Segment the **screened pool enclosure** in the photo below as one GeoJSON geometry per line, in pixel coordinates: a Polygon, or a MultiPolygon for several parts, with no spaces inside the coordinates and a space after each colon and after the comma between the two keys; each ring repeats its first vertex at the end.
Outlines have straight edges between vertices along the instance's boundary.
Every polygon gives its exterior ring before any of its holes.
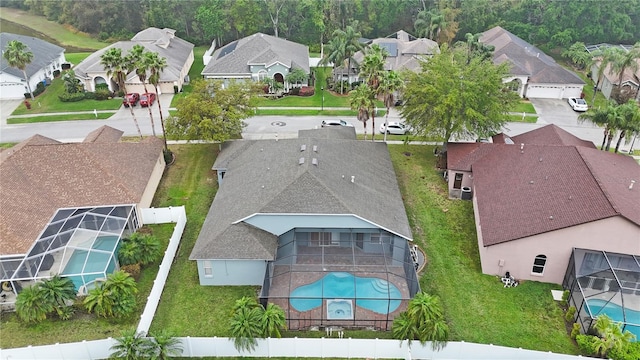
{"type": "Polygon", "coordinates": [[[419,290],[418,280],[410,249],[410,243],[405,239],[382,230],[364,229],[339,229],[333,230],[297,229],[280,236],[276,260],[268,264],[260,297],[263,305],[269,302],[284,308],[288,329],[307,329],[315,327],[352,327],[390,330],[394,318],[406,309],[408,302],[419,290]]]}
{"type": "Polygon", "coordinates": [[[121,238],[125,237],[134,232],[140,226],[135,205],[108,206],[58,209],[28,252],[26,256],[1,259],[0,264],[3,287],[11,286],[13,293],[19,293],[21,288],[36,280],[49,278],[56,274],[70,278],[79,294],[84,294],[97,281],[103,279],[118,268],[117,253],[121,238]]]}
{"type": "Polygon", "coordinates": [[[581,325],[582,333],[587,332],[599,315],[605,314],[615,321],[621,323],[624,331],[629,331],[636,335],[636,341],[640,340],[640,256],[582,249],[574,249],[568,267],[563,283],[563,287],[570,291],[569,306],[573,306],[577,309],[574,321],[581,325]]]}

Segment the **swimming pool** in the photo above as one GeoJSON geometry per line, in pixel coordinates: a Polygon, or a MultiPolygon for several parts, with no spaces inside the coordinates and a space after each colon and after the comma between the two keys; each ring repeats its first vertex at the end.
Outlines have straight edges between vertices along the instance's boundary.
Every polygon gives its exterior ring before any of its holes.
{"type": "Polygon", "coordinates": [[[373,277],[357,277],[350,273],[344,272],[330,272],[322,278],[313,283],[301,286],[293,290],[290,295],[290,302],[292,307],[298,311],[308,311],[322,305],[323,299],[343,299],[356,298],[356,305],[380,314],[387,314],[396,310],[399,306],[401,302],[401,291],[394,285],[385,280],[373,277]]]}
{"type": "MultiPolygon", "coordinates": [[[[622,307],[616,304],[599,299],[589,299],[587,303],[592,316],[596,317],[601,314],[605,314],[615,321],[620,322],[624,322],[623,309],[622,307]]],[[[628,324],[625,329],[636,335],[636,341],[640,341],[640,311],[635,311],[630,309],[626,309],[626,323],[628,324]]]]}

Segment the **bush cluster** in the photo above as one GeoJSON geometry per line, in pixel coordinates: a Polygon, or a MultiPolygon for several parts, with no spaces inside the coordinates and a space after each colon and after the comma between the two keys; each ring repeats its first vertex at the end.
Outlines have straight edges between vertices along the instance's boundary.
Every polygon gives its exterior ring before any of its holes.
{"type": "Polygon", "coordinates": [[[299,96],[313,96],[315,92],[315,89],[312,87],[308,86],[304,86],[299,89],[299,96]]]}
{"type": "MultiPolygon", "coordinates": [[[[31,92],[33,92],[33,96],[35,97],[39,95],[45,91],[45,85],[41,82],[39,82],[36,87],[36,89],[31,92]]],[[[25,99],[29,99],[31,96],[31,94],[29,93],[24,93],[24,95],[25,99]]]]}
{"type": "Polygon", "coordinates": [[[58,95],[59,100],[63,102],[75,102],[80,101],[85,99],[85,93],[72,93],[72,94],[65,92],[64,92],[60,95],[58,95]]]}

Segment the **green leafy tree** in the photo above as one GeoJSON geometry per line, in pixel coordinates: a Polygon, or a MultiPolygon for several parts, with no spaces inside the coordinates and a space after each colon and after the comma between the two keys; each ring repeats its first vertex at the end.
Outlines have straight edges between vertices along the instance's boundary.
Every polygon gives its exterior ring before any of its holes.
{"type": "Polygon", "coordinates": [[[8,43],[3,51],[3,56],[9,66],[21,70],[23,73],[24,79],[26,83],[28,91],[32,100],[34,99],[33,92],[32,92],[26,72],[26,68],[33,60],[34,55],[27,46],[23,43],[17,40],[13,40],[8,43]]]}
{"type": "Polygon", "coordinates": [[[62,77],[64,84],[65,92],[72,94],[82,92],[85,90],[79,79],[75,77],[75,72],[70,68],[62,77]]]}
{"type": "Polygon", "coordinates": [[[46,319],[48,314],[54,310],[51,302],[45,300],[45,294],[41,288],[40,283],[37,283],[31,286],[23,288],[16,298],[16,313],[21,320],[27,323],[35,323],[43,321],[46,319]]]}
{"type": "Polygon", "coordinates": [[[474,34],[466,33],[465,36],[465,41],[460,41],[455,45],[458,47],[463,47],[466,49],[467,57],[467,63],[468,65],[475,56],[483,60],[491,60],[495,49],[494,45],[487,45],[479,41],[481,33],[474,34]]]}
{"type": "Polygon", "coordinates": [[[143,332],[139,332],[135,329],[124,330],[121,336],[114,339],[115,344],[110,347],[111,353],[110,358],[114,359],[131,360],[138,360],[152,357],[154,353],[154,344],[152,339],[146,337],[143,332]]]}
{"type": "MultiPolygon", "coordinates": [[[[381,79],[379,89],[383,95],[384,104],[387,110],[385,120],[385,130],[388,123],[388,118],[391,106],[393,106],[395,102],[395,92],[401,92],[404,88],[404,82],[398,72],[391,70],[386,72],[385,72],[381,79]]],[[[384,140],[386,143],[388,130],[384,135],[384,140]]],[[[375,134],[375,128],[374,131],[375,134]]]]}
{"type": "Polygon", "coordinates": [[[495,65],[490,61],[475,57],[467,64],[465,50],[460,48],[450,48],[444,45],[440,54],[434,55],[430,60],[421,62],[421,73],[409,73],[401,115],[412,128],[420,135],[439,138],[446,144],[452,137],[467,138],[487,137],[499,131],[507,120],[507,114],[518,99],[517,94],[506,89],[501,79],[509,76],[508,64],[495,65]]]}
{"type": "Polygon", "coordinates": [[[160,330],[160,331],[150,334],[152,338],[152,342],[151,346],[152,350],[152,358],[155,359],[164,360],[182,355],[183,348],[180,340],[174,337],[172,333],[164,329],[160,330]]]}
{"type": "Polygon", "coordinates": [[[165,152],[169,151],[167,143],[166,136],[163,113],[160,98],[160,94],[158,90],[158,85],[162,74],[164,70],[167,66],[166,58],[162,57],[161,58],[157,52],[145,52],[145,60],[149,67],[150,74],[149,78],[149,82],[154,86],[155,92],[158,95],[156,101],[159,112],[160,120],[161,127],[163,132],[163,137],[165,152]]]}
{"type": "MultiPolygon", "coordinates": [[[[354,90],[349,93],[349,98],[351,109],[358,112],[357,117],[358,120],[363,123],[364,131],[364,138],[366,141],[367,135],[367,122],[375,110],[375,105],[373,91],[368,84],[361,84],[354,90]]],[[[376,134],[372,134],[372,138],[376,134]]]]}
{"type": "Polygon", "coordinates": [[[587,51],[584,42],[577,42],[572,45],[566,50],[562,52],[562,56],[568,59],[575,65],[580,69],[584,68],[592,62],[592,55],[587,51]]]}
{"type": "Polygon", "coordinates": [[[168,138],[191,140],[223,141],[240,134],[244,125],[243,120],[253,115],[255,106],[256,95],[259,90],[260,85],[252,82],[233,82],[222,88],[221,82],[208,82],[204,80],[194,80],[192,84],[193,88],[189,94],[178,100],[176,105],[177,111],[176,115],[167,119],[166,129],[168,138]]]}
{"type": "Polygon", "coordinates": [[[290,84],[296,84],[306,82],[308,76],[305,72],[305,71],[299,68],[295,68],[285,76],[285,80],[290,84]]]}
{"type": "Polygon", "coordinates": [[[56,274],[52,277],[41,282],[39,286],[43,297],[44,302],[49,303],[60,319],[67,320],[73,315],[73,309],[68,303],[73,302],[76,297],[76,292],[75,287],[71,279],[56,274]]]}
{"type": "Polygon", "coordinates": [[[404,340],[419,340],[422,345],[431,340],[432,350],[440,350],[445,347],[449,336],[449,329],[444,318],[442,307],[438,297],[421,292],[417,294],[410,301],[406,311],[401,313],[394,321],[392,328],[392,332],[395,339],[404,340]]]}

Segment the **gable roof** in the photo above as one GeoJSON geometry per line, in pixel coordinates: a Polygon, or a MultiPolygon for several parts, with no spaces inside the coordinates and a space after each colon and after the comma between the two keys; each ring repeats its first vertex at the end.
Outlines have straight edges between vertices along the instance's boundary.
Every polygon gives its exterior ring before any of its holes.
{"type": "Polygon", "coordinates": [[[553,124],[549,124],[531,131],[512,137],[512,141],[516,144],[551,145],[576,146],[592,148],[596,148],[592,142],[581,139],[553,124]]]}
{"type": "MultiPolygon", "coordinates": [[[[438,44],[432,40],[424,38],[417,38],[409,34],[401,30],[384,38],[378,38],[369,41],[369,44],[376,44],[385,49],[389,54],[386,59],[385,64],[385,70],[398,70],[405,69],[413,71],[420,71],[420,59],[431,56],[440,52],[438,44]]],[[[357,63],[361,63],[364,58],[364,52],[358,51],[353,58],[357,63]]]]}
{"type": "Polygon", "coordinates": [[[240,221],[256,213],[301,214],[352,214],[411,240],[411,232],[394,171],[386,144],[340,139],[303,137],[297,139],[244,141],[236,140],[232,146],[224,148],[213,167],[219,167],[221,162],[226,164],[227,170],[189,259],[274,259],[277,244],[277,237],[240,221]],[[237,150],[232,159],[224,153],[228,150],[237,150]],[[315,157],[318,165],[312,164],[315,157]],[[300,157],[305,161],[300,164],[300,157]],[[302,145],[307,147],[301,151],[302,145]],[[352,184],[351,176],[355,177],[352,184]]]}
{"type": "Polygon", "coordinates": [[[499,26],[493,28],[482,33],[479,41],[485,44],[494,46],[494,63],[498,64],[507,61],[511,64],[511,71],[512,75],[529,76],[528,83],[548,83],[571,84],[586,84],[579,76],[556,63],[555,60],[537,48],[499,26]]]}
{"type": "Polygon", "coordinates": [[[157,138],[148,138],[140,142],[105,142],[101,141],[77,143],[62,143],[37,135],[17,145],[17,149],[0,159],[0,255],[24,253],[31,245],[47,222],[58,208],[71,207],[138,203],[141,199],[153,170],[162,153],[163,141],[157,138]]]}
{"type": "MultiPolygon", "coordinates": [[[[120,41],[106,47],[93,53],[74,68],[76,75],[81,78],[88,78],[90,74],[98,74],[106,72],[101,62],[101,56],[107,51],[112,48],[121,48],[123,56],[136,45],[141,45],[148,51],[153,52],[157,52],[159,56],[166,58],[167,66],[160,75],[160,82],[180,80],[183,76],[181,72],[187,62],[190,60],[194,45],[191,43],[174,36],[175,30],[166,28],[162,29],[154,28],[148,28],[137,33],[130,41],[120,41]]],[[[127,81],[131,81],[138,78],[134,70],[127,75],[127,81]]]]}
{"type": "Polygon", "coordinates": [[[262,65],[268,67],[276,63],[280,63],[291,70],[296,68],[300,69],[309,74],[310,70],[309,65],[309,52],[307,46],[290,41],[284,39],[261,33],[257,33],[247,37],[237,40],[215,50],[210,61],[202,71],[201,75],[224,75],[239,74],[248,75],[252,74],[250,67],[252,65],[262,65]]]}
{"type": "MultiPolygon", "coordinates": [[[[54,61],[58,59],[65,49],[61,47],[37,38],[9,33],[3,32],[0,35],[0,48],[4,51],[10,41],[16,40],[26,45],[33,54],[32,62],[26,66],[25,72],[29,78],[43,68],[49,65],[54,61]]],[[[2,57],[0,60],[0,72],[10,74],[23,80],[24,75],[21,70],[9,66],[8,62],[2,57]]]]}

